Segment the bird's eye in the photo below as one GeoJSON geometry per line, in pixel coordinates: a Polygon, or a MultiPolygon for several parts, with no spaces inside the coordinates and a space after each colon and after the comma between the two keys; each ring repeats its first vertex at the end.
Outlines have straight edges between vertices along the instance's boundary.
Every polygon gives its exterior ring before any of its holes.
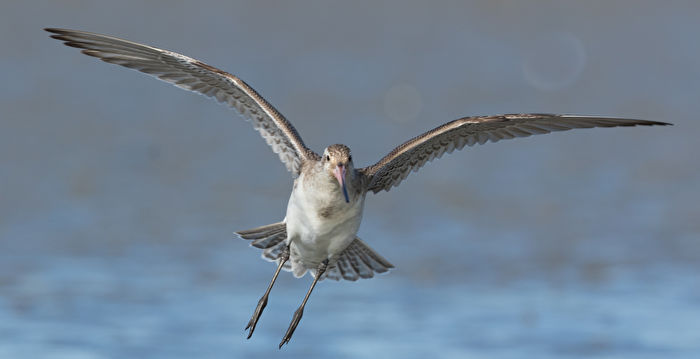
{"type": "Polygon", "coordinates": [[[325,159],[327,160],[325,161],[330,161],[330,156],[328,155],[326,155],[325,159]]]}

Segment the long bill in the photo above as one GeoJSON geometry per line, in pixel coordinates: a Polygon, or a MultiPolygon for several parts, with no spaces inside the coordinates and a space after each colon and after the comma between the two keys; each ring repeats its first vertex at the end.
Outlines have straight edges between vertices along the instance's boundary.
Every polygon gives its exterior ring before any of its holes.
{"type": "Polygon", "coordinates": [[[345,180],[346,171],[345,166],[341,165],[337,165],[334,170],[334,175],[338,181],[342,189],[342,191],[344,195],[346,203],[349,203],[349,198],[346,187],[345,180]]]}

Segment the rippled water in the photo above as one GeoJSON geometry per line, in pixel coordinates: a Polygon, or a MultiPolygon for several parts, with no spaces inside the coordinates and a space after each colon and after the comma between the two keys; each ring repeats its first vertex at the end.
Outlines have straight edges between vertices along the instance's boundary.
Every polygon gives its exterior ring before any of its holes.
{"type": "Polygon", "coordinates": [[[297,2],[266,7],[257,3],[100,2],[87,4],[69,1],[47,4],[7,3],[0,14],[5,76],[1,89],[0,181],[0,358],[225,357],[413,357],[548,358],[574,357],[695,358],[700,354],[700,205],[700,176],[696,93],[700,93],[697,6],[675,7],[640,0],[601,5],[492,2],[448,6],[413,3],[355,3],[337,7],[297,2]],[[360,236],[397,266],[391,273],[360,282],[322,282],[314,293],[294,338],[281,352],[276,348],[311,279],[282,274],[252,340],[245,340],[243,328],[275,268],[231,232],[281,220],[292,180],[253,130],[224,107],[127,70],[95,61],[48,38],[41,27],[61,26],[111,34],[182,52],[242,76],[293,122],[314,150],[337,142],[348,143],[359,166],[371,163],[397,144],[425,130],[461,116],[515,112],[559,112],[615,115],[673,122],[675,127],[581,130],[470,148],[432,163],[391,192],[369,197],[360,236]]]}

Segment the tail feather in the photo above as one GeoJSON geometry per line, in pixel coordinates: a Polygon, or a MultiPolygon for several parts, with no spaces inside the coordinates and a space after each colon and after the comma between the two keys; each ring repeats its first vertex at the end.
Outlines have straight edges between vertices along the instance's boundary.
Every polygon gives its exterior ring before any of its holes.
{"type": "Polygon", "coordinates": [[[363,262],[373,270],[378,273],[383,273],[394,267],[394,265],[377,253],[363,242],[357,238],[358,243],[353,248],[354,252],[361,258],[363,262]]]}
{"type": "MultiPolygon", "coordinates": [[[[342,279],[354,281],[360,278],[372,278],[375,273],[383,273],[394,267],[391,263],[372,249],[359,238],[355,237],[348,247],[342,252],[325,272],[324,277],[338,281],[342,279]]],[[[258,248],[263,249],[262,258],[271,261],[277,261],[285,248],[287,235],[285,222],[279,222],[255,228],[236,232],[240,238],[252,241],[251,245],[258,248]]],[[[286,271],[294,269],[294,276],[301,277],[307,270],[301,263],[293,266],[291,260],[286,262],[283,267],[286,271]]],[[[291,251],[295,251],[296,247],[292,246],[291,251]]]]}
{"type": "MultiPolygon", "coordinates": [[[[235,232],[241,239],[252,240],[251,245],[257,248],[263,249],[262,257],[267,260],[272,261],[276,261],[286,246],[285,242],[287,235],[285,222],[279,222],[251,229],[235,232]]],[[[284,264],[283,269],[287,270],[291,270],[291,264],[289,261],[284,264]]]]}
{"type": "Polygon", "coordinates": [[[251,229],[235,232],[240,238],[254,241],[250,244],[257,248],[266,249],[277,245],[286,239],[286,224],[283,222],[279,222],[251,229]]]}
{"type": "Polygon", "coordinates": [[[356,237],[353,241],[339,256],[333,266],[327,270],[325,276],[330,279],[337,280],[343,279],[351,281],[355,281],[359,278],[372,278],[375,273],[383,273],[394,267],[393,265],[363,242],[360,238],[356,237]]]}
{"type": "MultiPolygon", "coordinates": [[[[275,245],[270,247],[263,250],[262,257],[267,260],[273,262],[277,261],[281,254],[285,250],[286,244],[283,240],[275,245]]],[[[292,265],[291,261],[288,261],[283,264],[283,269],[289,271],[292,269],[292,265]]]]}

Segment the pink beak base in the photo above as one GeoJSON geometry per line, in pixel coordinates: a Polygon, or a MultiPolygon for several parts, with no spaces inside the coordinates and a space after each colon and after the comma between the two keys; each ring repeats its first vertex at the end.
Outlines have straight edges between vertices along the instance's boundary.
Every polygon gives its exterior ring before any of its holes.
{"type": "Polygon", "coordinates": [[[349,198],[345,182],[345,178],[346,170],[344,166],[340,165],[339,165],[335,167],[334,171],[334,175],[338,181],[342,189],[346,202],[347,203],[349,203],[349,198]]]}

